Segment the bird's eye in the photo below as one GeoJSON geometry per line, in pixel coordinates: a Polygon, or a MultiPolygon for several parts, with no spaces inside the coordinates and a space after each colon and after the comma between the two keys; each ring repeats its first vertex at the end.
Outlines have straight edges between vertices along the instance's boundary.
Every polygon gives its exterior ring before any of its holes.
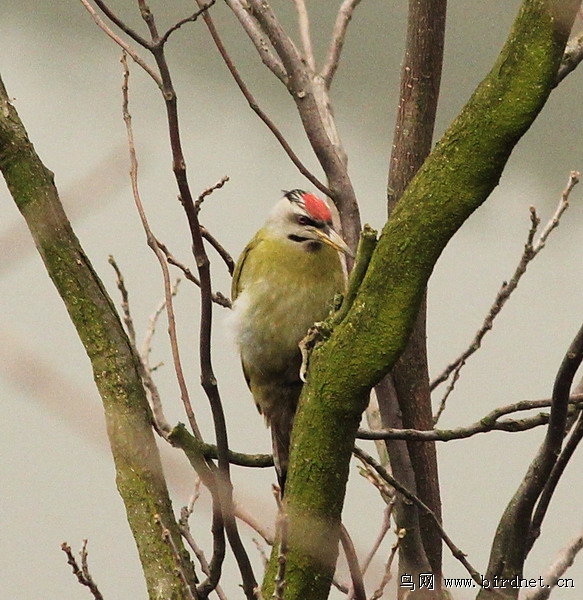
{"type": "Polygon", "coordinates": [[[315,224],[313,220],[308,217],[303,215],[299,215],[298,217],[297,215],[297,222],[299,225],[306,226],[310,226],[308,225],[314,226],[315,224]]]}

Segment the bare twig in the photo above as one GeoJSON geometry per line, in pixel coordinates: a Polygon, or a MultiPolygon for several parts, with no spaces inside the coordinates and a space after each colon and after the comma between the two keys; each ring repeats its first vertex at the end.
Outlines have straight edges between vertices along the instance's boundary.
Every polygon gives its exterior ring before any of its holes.
{"type": "Polygon", "coordinates": [[[371,600],[377,600],[383,596],[385,588],[392,578],[391,567],[392,569],[392,564],[403,539],[406,534],[406,529],[400,529],[397,533],[397,538],[391,549],[385,568],[383,577],[378,587],[371,597],[371,600]]]}
{"type": "Polygon", "coordinates": [[[464,567],[476,583],[481,586],[482,582],[481,577],[477,570],[467,561],[466,556],[451,540],[433,511],[414,494],[409,491],[390,475],[390,473],[383,467],[371,456],[356,445],[352,453],[364,463],[369,465],[390,485],[396,489],[401,495],[414,504],[433,521],[435,526],[439,532],[441,537],[450,550],[452,554],[464,567]]]}
{"type": "MultiPolygon", "coordinates": [[[[245,31],[257,50],[262,61],[273,74],[287,86],[288,76],[279,57],[275,54],[271,48],[268,40],[259,26],[256,20],[250,13],[247,8],[246,3],[240,0],[226,0],[226,2],[236,16],[245,31]]],[[[201,0],[196,0],[199,4],[201,0]]]]}
{"type": "MultiPolygon", "coordinates": [[[[96,24],[117,44],[154,80],[160,89],[162,88],[162,82],[160,77],[140,56],[137,51],[109,28],[100,17],[88,0],[80,0],[80,1],[92,17],[96,24]]],[[[109,16],[109,11],[105,5],[97,0],[96,4],[109,16]]],[[[143,46],[145,41],[134,32],[140,41],[139,44],[143,46]]]]}
{"type": "Polygon", "coordinates": [[[581,531],[558,553],[553,562],[545,573],[540,577],[541,586],[531,590],[524,595],[520,595],[520,600],[544,600],[548,599],[556,586],[559,580],[573,563],[577,555],[583,548],[583,531],[581,531]]]}
{"type": "Polygon", "coordinates": [[[557,464],[564,438],[569,411],[569,395],[574,376],[583,359],[583,324],[567,350],[559,368],[554,382],[549,422],[544,441],[537,452],[520,484],[510,500],[499,522],[492,548],[486,577],[507,576],[521,571],[526,557],[532,545],[532,540],[525,533],[531,531],[534,508],[544,492],[548,480],[557,464]]]}
{"type": "Polygon", "coordinates": [[[198,18],[200,16],[211,8],[216,2],[216,0],[209,0],[209,2],[203,5],[196,11],[191,15],[187,17],[180,20],[167,30],[165,34],[160,37],[159,44],[164,45],[167,41],[171,34],[178,30],[184,25],[191,22],[195,22],[198,18]]]}
{"type": "Polygon", "coordinates": [[[310,24],[308,12],[306,5],[305,0],[294,0],[298,17],[298,26],[303,49],[304,59],[307,65],[314,74],[316,70],[316,64],[315,57],[312,45],[310,29],[310,24]]]}
{"type": "MultiPolygon", "coordinates": [[[[252,454],[237,452],[230,450],[228,452],[228,459],[231,464],[241,466],[256,468],[262,468],[273,467],[273,456],[270,454],[252,454]]],[[[218,450],[216,445],[199,442],[203,454],[206,459],[218,459],[218,450]]]]}
{"type": "Polygon", "coordinates": [[[201,439],[201,434],[193,411],[180,357],[174,310],[172,298],[172,286],[169,272],[165,257],[150,227],[140,195],[138,181],[138,165],[131,116],[128,105],[129,101],[129,71],[125,51],[121,60],[124,72],[124,79],[122,88],[123,100],[123,115],[126,128],[130,158],[130,173],[132,189],[135,204],[146,235],[148,245],[153,251],[160,265],[163,277],[166,306],[169,327],[168,328],[175,370],[183,404],[191,426],[195,436],[201,439]]]}
{"type": "Polygon", "coordinates": [[[357,600],[366,600],[366,594],[363,579],[363,572],[360,567],[354,546],[349,534],[345,527],[341,523],[340,539],[347,561],[351,578],[351,584],[348,597],[357,600]]]}
{"type": "Polygon", "coordinates": [[[95,3],[111,22],[115,24],[119,29],[125,33],[137,43],[141,46],[147,49],[151,50],[151,43],[131,28],[110,9],[103,0],[94,0],[95,3]]]}
{"type": "MultiPolygon", "coordinates": [[[[365,430],[359,430],[357,437],[361,439],[398,439],[422,441],[448,441],[456,439],[464,439],[480,433],[485,433],[491,431],[498,431],[515,432],[528,430],[549,423],[549,413],[543,413],[519,420],[515,419],[498,420],[504,415],[516,412],[551,407],[552,399],[524,401],[495,409],[472,425],[446,430],[435,429],[431,430],[422,430],[389,428],[377,431],[365,430]]],[[[569,404],[579,411],[583,406],[583,394],[575,394],[570,397],[569,404]]]]}
{"type": "Polygon", "coordinates": [[[65,542],[61,544],[61,548],[67,557],[67,562],[71,567],[80,584],[88,587],[95,600],[103,600],[103,597],[91,575],[88,568],[87,539],[84,539],[80,554],[81,556],[81,569],[79,566],[73,554],[70,546],[65,542]]]}
{"type": "Polygon", "coordinates": [[[182,561],[178,547],[170,532],[163,522],[159,515],[155,514],[154,517],[155,522],[160,526],[162,538],[171,548],[175,563],[175,567],[182,582],[184,590],[186,593],[186,597],[190,600],[197,600],[195,594],[188,583],[188,579],[182,567],[182,561]]]}
{"type": "MultiPolygon", "coordinates": [[[[183,273],[186,279],[192,282],[198,287],[200,287],[200,281],[198,277],[196,277],[188,267],[176,259],[164,243],[158,240],[157,241],[158,246],[165,256],[168,263],[180,269],[183,273]]],[[[224,295],[220,292],[216,292],[212,294],[212,301],[217,304],[224,307],[229,308],[231,307],[231,301],[224,295]]]]}
{"type": "Polygon", "coordinates": [[[579,35],[579,36],[572,38],[568,41],[562,61],[557,74],[556,86],[579,65],[583,60],[583,35],[579,35]]]}
{"type": "Polygon", "coordinates": [[[453,389],[453,385],[459,376],[459,372],[466,362],[468,358],[478,350],[486,333],[492,329],[494,320],[500,312],[508,299],[517,287],[529,264],[544,247],[549,235],[559,224],[561,216],[569,206],[569,197],[572,190],[579,181],[580,174],[576,171],[571,171],[567,184],[563,191],[555,212],[544,228],[536,242],[534,238],[540,224],[540,220],[534,207],[530,208],[531,226],[529,230],[526,243],[520,260],[511,279],[502,285],[482,325],[467,349],[454,361],[444,369],[442,373],[432,381],[430,386],[432,390],[445,381],[453,374],[453,380],[441,401],[435,420],[437,422],[444,409],[447,398],[453,389]]]}
{"type": "Polygon", "coordinates": [[[111,254],[108,258],[109,263],[115,271],[118,290],[120,291],[122,303],[122,309],[124,320],[130,341],[135,345],[136,343],[136,338],[135,329],[129,306],[129,296],[122,273],[117,263],[111,254]]]}
{"type": "Polygon", "coordinates": [[[324,65],[321,71],[320,75],[325,82],[326,87],[329,89],[338,66],[346,35],[347,29],[356,7],[360,4],[361,0],[344,0],[338,11],[332,35],[332,38],[324,65]]]}
{"type": "MultiPolygon", "coordinates": [[[[212,19],[206,12],[203,19],[216,46],[224,62],[250,107],[266,125],[280,144],[292,162],[304,177],[310,181],[313,185],[327,196],[331,196],[330,190],[322,183],[308,170],[295,153],[281,132],[274,123],[260,107],[239,73],[225,47],[220,37],[212,19]]],[[[227,2],[232,8],[245,28],[249,16],[246,10],[242,11],[243,17],[238,9],[232,7],[238,6],[239,2],[227,2]]],[[[267,43],[261,34],[257,33],[263,43],[267,43]]]]}
{"type": "MultiPolygon", "coordinates": [[[[189,526],[189,519],[193,512],[194,506],[199,496],[201,479],[198,476],[195,483],[195,488],[187,506],[182,507],[181,514],[178,524],[180,532],[183,537],[193,551],[199,562],[203,573],[208,577],[207,581],[211,580],[214,576],[213,571],[207,560],[203,551],[195,541],[189,526]]],[[[218,582],[212,586],[220,600],[226,600],[226,596],[218,582]]]]}
{"type": "Polygon", "coordinates": [[[223,176],[218,182],[207,188],[199,195],[197,199],[194,203],[195,211],[199,212],[201,206],[205,199],[209,196],[215,191],[222,188],[229,180],[229,176],[223,176]]]}
{"type": "Polygon", "coordinates": [[[281,499],[281,491],[277,486],[273,486],[273,492],[278,508],[278,513],[276,525],[277,531],[276,537],[279,543],[277,559],[277,569],[275,577],[275,583],[273,597],[276,600],[284,600],[285,584],[285,577],[287,557],[288,531],[288,516],[284,504],[281,499]]]}
{"type": "Polygon", "coordinates": [[[265,526],[261,523],[242,506],[238,503],[235,502],[234,509],[236,517],[243,522],[260,535],[263,540],[271,547],[274,543],[274,537],[273,533],[267,530],[265,526]]]}
{"type": "Polygon", "coordinates": [[[363,477],[377,489],[387,506],[394,505],[396,491],[369,465],[363,465],[361,468],[359,465],[359,474],[363,477]]]}
{"type": "MultiPolygon", "coordinates": [[[[214,236],[203,226],[201,226],[201,234],[204,239],[207,240],[219,255],[227,267],[229,273],[232,277],[235,267],[235,262],[230,254],[214,236]]],[[[214,300],[215,302],[220,303],[226,300],[225,296],[224,296],[218,292],[214,295],[217,297],[221,297],[223,301],[214,300]]]]}
{"type": "MultiPolygon", "coordinates": [[[[391,516],[394,506],[394,502],[390,502],[385,508],[383,515],[383,519],[380,530],[369,553],[365,558],[362,565],[362,575],[364,576],[372,560],[379,549],[381,544],[389,530],[390,530],[391,516]]],[[[393,552],[388,562],[388,570],[390,573],[390,565],[392,561],[393,552]]],[[[349,595],[347,600],[351,600],[354,596],[349,595]]]]}
{"type": "MultiPolygon", "coordinates": [[[[159,304],[149,319],[149,323],[145,334],[140,353],[141,358],[147,371],[151,373],[157,368],[150,365],[149,358],[151,353],[154,334],[155,336],[156,327],[160,317],[166,308],[166,299],[164,298],[159,304]]],[[[177,278],[171,289],[171,294],[173,298],[176,296],[181,280],[177,278]]]]}
{"type": "Polygon", "coordinates": [[[254,537],[252,540],[256,547],[260,556],[264,570],[264,571],[267,569],[268,565],[268,559],[267,554],[264,548],[259,539],[258,539],[254,537]]]}
{"type": "Polygon", "coordinates": [[[547,512],[552,497],[560,479],[567,465],[574,453],[577,447],[583,438],[583,413],[579,413],[579,416],[565,445],[557,459],[555,464],[546,482],[541,494],[533,516],[529,534],[529,543],[531,547],[539,536],[542,524],[547,512]]]}
{"type": "MultiPolygon", "coordinates": [[[[154,428],[160,436],[166,438],[172,428],[165,417],[159,392],[152,376],[153,369],[149,363],[149,357],[151,350],[151,344],[158,318],[166,307],[166,299],[162,301],[151,318],[144,340],[141,353],[138,351],[135,330],[129,304],[129,297],[121,271],[111,255],[109,261],[116,273],[117,285],[122,297],[122,308],[130,342],[138,362],[139,373],[148,395],[148,400],[152,410],[154,428]]],[[[171,291],[172,296],[176,295],[179,280],[177,280],[171,291]]]]}
{"type": "MultiPolygon", "coordinates": [[[[207,240],[223,260],[227,267],[230,275],[234,273],[235,264],[234,260],[224,247],[218,241],[205,227],[201,226],[200,231],[203,238],[207,240]]],[[[199,212],[202,204],[207,197],[217,190],[223,187],[229,180],[229,176],[223,176],[218,182],[206,189],[200,194],[195,202],[195,210],[199,212]]],[[[227,300],[223,294],[218,293],[213,295],[213,301],[226,306],[225,299],[228,303],[229,308],[231,302],[227,300]]]]}

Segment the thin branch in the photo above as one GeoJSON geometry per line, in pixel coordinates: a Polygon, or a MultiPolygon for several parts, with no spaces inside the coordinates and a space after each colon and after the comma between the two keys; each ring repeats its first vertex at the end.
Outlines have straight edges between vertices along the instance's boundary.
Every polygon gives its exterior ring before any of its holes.
{"type": "MultiPolygon", "coordinates": [[[[162,82],[160,77],[139,55],[136,50],[111,30],[91,5],[88,0],[80,0],[80,1],[92,17],[96,24],[117,44],[154,80],[160,89],[162,88],[162,82]]],[[[97,1],[96,3],[103,10],[105,14],[108,14],[109,10],[102,2],[97,1]]],[[[139,35],[139,39],[145,42],[139,35]]]]}
{"type": "Polygon", "coordinates": [[[567,44],[564,56],[558,71],[556,85],[557,85],[579,65],[583,60],[583,35],[578,36],[570,39],[567,44]]]}
{"type": "MultiPolygon", "coordinates": [[[[365,558],[362,565],[362,575],[364,576],[373,559],[386,535],[390,529],[391,520],[391,516],[394,506],[394,501],[391,501],[385,508],[383,515],[383,519],[380,530],[369,553],[365,558]]],[[[351,600],[355,597],[349,594],[347,600],[351,600]]],[[[388,571],[390,572],[390,564],[393,560],[389,559],[388,571]]]]}
{"type": "Polygon", "coordinates": [[[121,20],[102,0],[94,0],[96,4],[109,20],[136,42],[138,44],[146,49],[150,50],[152,44],[121,20]]]}
{"type": "Polygon", "coordinates": [[[225,175],[219,181],[205,189],[198,197],[194,204],[196,211],[199,212],[202,204],[206,198],[212,194],[215,191],[222,188],[230,179],[229,177],[225,175]]]}
{"type": "Polygon", "coordinates": [[[385,588],[392,578],[391,567],[392,569],[392,564],[403,539],[406,534],[406,529],[400,529],[397,533],[397,538],[391,549],[385,568],[383,577],[378,587],[371,597],[371,600],[377,600],[383,596],[385,588]]]}
{"type": "MultiPolygon", "coordinates": [[[[141,350],[139,354],[146,369],[150,373],[154,371],[157,367],[152,367],[149,360],[152,349],[152,343],[158,321],[166,308],[166,299],[164,298],[156,308],[154,312],[149,318],[149,323],[144,336],[141,350]]],[[[172,288],[171,292],[173,299],[177,294],[179,285],[180,285],[181,280],[177,278],[172,288]]]]}
{"type": "Polygon", "coordinates": [[[284,600],[285,584],[285,576],[287,560],[288,536],[288,516],[284,504],[281,499],[281,490],[273,485],[273,492],[278,508],[278,513],[276,525],[277,532],[276,537],[279,541],[279,545],[277,559],[277,568],[275,576],[275,585],[273,595],[274,600],[284,600]]]}
{"type": "Polygon", "coordinates": [[[140,375],[148,396],[148,400],[152,411],[153,425],[156,431],[162,438],[166,439],[172,428],[168,420],[166,419],[160,394],[156,384],[152,376],[153,368],[150,367],[147,355],[139,356],[139,365],[140,375]]]}
{"type": "Polygon", "coordinates": [[[555,559],[548,569],[545,574],[541,576],[542,585],[539,587],[530,591],[523,596],[521,596],[521,600],[547,600],[550,596],[556,586],[558,581],[573,564],[576,557],[583,547],[583,531],[581,531],[558,553],[555,559]]]}
{"type": "Polygon", "coordinates": [[[574,453],[577,447],[583,438],[583,413],[580,413],[570,436],[560,454],[546,482],[543,490],[541,494],[532,519],[530,530],[528,535],[530,548],[532,546],[540,534],[541,527],[547,512],[552,497],[562,475],[567,465],[574,453]]]}
{"type": "Polygon", "coordinates": [[[521,572],[531,545],[528,533],[531,529],[534,508],[544,492],[548,480],[556,466],[564,439],[569,410],[569,394],[575,373],[583,360],[583,324],[567,350],[559,368],[554,382],[549,423],[544,440],[529,466],[525,475],[509,502],[499,522],[492,546],[486,577],[490,579],[496,576],[509,576],[521,572]]]}
{"type": "Polygon", "coordinates": [[[361,0],[344,0],[338,12],[332,34],[332,38],[324,65],[320,73],[320,75],[325,82],[326,88],[329,89],[339,64],[340,56],[344,45],[347,29],[356,7],[360,4],[361,0]]]}
{"type": "MultiPolygon", "coordinates": [[[[574,377],[583,359],[583,324],[576,335],[568,349],[559,368],[553,387],[552,401],[550,418],[545,440],[542,451],[543,455],[541,459],[546,463],[556,465],[564,438],[570,398],[569,394],[574,377]]],[[[550,472],[543,478],[545,482],[550,472]]],[[[536,485],[540,485],[540,477],[536,485]]]]}
{"type": "MultiPolygon", "coordinates": [[[[288,76],[279,57],[273,51],[267,39],[258,24],[256,20],[250,13],[247,8],[246,3],[239,0],[226,0],[226,3],[236,16],[245,31],[257,50],[262,61],[271,72],[287,86],[288,80],[288,76]]],[[[200,4],[200,0],[196,2],[200,4]]]]}
{"type": "MultiPolygon", "coordinates": [[[[194,553],[200,563],[202,572],[208,577],[207,581],[211,581],[215,577],[203,551],[195,541],[189,526],[189,519],[193,512],[195,503],[199,496],[201,479],[197,478],[194,492],[187,506],[182,507],[178,524],[180,532],[194,553]]],[[[217,581],[212,587],[217,594],[220,600],[227,600],[226,596],[217,581]]]]}
{"type": "MultiPolygon", "coordinates": [[[[273,467],[273,458],[271,454],[249,454],[237,452],[229,450],[228,455],[229,462],[234,465],[257,468],[262,468],[273,467]]],[[[206,459],[217,459],[218,455],[217,446],[213,444],[208,444],[200,441],[201,450],[206,459]]]]}
{"type": "Polygon", "coordinates": [[[316,64],[315,57],[312,45],[310,29],[310,24],[308,12],[306,5],[305,0],[294,0],[295,5],[298,17],[298,26],[303,49],[304,59],[309,69],[315,74],[316,69],[316,64]]]}
{"type": "MultiPolygon", "coordinates": [[[[210,15],[204,13],[203,19],[216,46],[224,62],[250,107],[258,116],[270,130],[295,166],[304,177],[325,195],[331,197],[331,191],[322,183],[308,170],[295,153],[281,132],[274,123],[260,107],[236,68],[221,39],[210,15]]],[[[229,5],[234,5],[238,2],[228,2],[229,5]]],[[[247,17],[247,12],[243,11],[247,17]]]]}
{"type": "Polygon", "coordinates": [[[160,265],[163,277],[168,321],[168,329],[174,365],[182,401],[192,429],[197,438],[203,439],[195,417],[181,363],[172,295],[172,286],[168,268],[165,257],[150,227],[140,195],[138,181],[138,164],[133,133],[132,121],[129,109],[129,71],[125,52],[121,60],[124,72],[124,77],[122,89],[123,101],[123,117],[125,122],[130,158],[130,176],[134,200],[140,219],[146,235],[148,245],[153,251],[160,265]]]}
{"type": "Polygon", "coordinates": [[[189,600],[197,600],[189,584],[185,573],[182,567],[182,562],[179,549],[170,532],[161,519],[160,515],[156,514],[154,517],[155,522],[160,526],[161,530],[162,539],[170,546],[175,563],[175,567],[182,582],[184,591],[186,592],[186,595],[189,600]]]}
{"type": "MultiPolygon", "coordinates": [[[[385,480],[381,478],[377,472],[368,465],[358,466],[359,474],[378,490],[381,497],[388,507],[395,504],[396,498],[396,492],[385,480]]],[[[389,468],[393,467],[391,464],[389,468]]]]}
{"type": "MultiPolygon", "coordinates": [[[[503,416],[509,413],[551,407],[552,399],[524,401],[495,409],[476,422],[470,425],[447,430],[434,429],[430,430],[424,430],[389,428],[375,431],[360,429],[357,435],[359,439],[373,440],[378,439],[400,439],[414,441],[448,441],[456,439],[464,439],[480,433],[485,433],[491,431],[498,431],[515,432],[528,430],[538,426],[547,424],[549,420],[549,413],[541,413],[528,418],[499,420],[503,416]]],[[[583,394],[574,394],[569,399],[569,404],[579,411],[583,408],[583,394]]]]}
{"type": "MultiPolygon", "coordinates": [[[[235,267],[235,262],[230,254],[210,232],[203,226],[201,226],[201,234],[204,239],[207,240],[219,255],[227,267],[229,273],[232,277],[235,267]]],[[[222,294],[218,293],[217,292],[216,296],[222,296],[223,302],[225,298],[222,294]]],[[[215,302],[220,303],[216,299],[215,302]]]]}
{"type": "Polygon", "coordinates": [[[129,295],[126,287],[124,278],[118,265],[113,256],[109,254],[108,261],[114,270],[116,274],[117,287],[120,292],[122,303],[122,309],[124,321],[130,341],[135,345],[136,343],[136,336],[135,329],[129,306],[129,295]]]}
{"type": "Polygon", "coordinates": [[[353,451],[354,455],[364,463],[371,466],[386,482],[397,490],[401,495],[414,504],[433,521],[441,537],[450,550],[452,554],[464,567],[476,583],[481,587],[482,583],[481,577],[477,570],[467,561],[466,556],[451,540],[443,528],[439,520],[431,509],[414,494],[409,491],[390,475],[390,473],[383,467],[371,456],[360,448],[355,446],[353,451]]]}
{"type": "MultiPolygon", "coordinates": [[[[141,353],[137,348],[135,329],[129,306],[129,297],[121,271],[114,258],[110,256],[109,261],[116,273],[117,285],[122,297],[122,308],[130,342],[137,358],[137,363],[140,376],[148,396],[148,401],[152,410],[153,425],[157,433],[162,437],[166,439],[171,427],[164,414],[160,395],[152,376],[153,369],[149,363],[149,357],[151,350],[151,344],[158,318],[166,307],[166,299],[162,301],[150,319],[150,324],[146,332],[141,353]]],[[[179,279],[172,288],[172,297],[176,296],[179,279]]]]}
{"type": "Polygon", "coordinates": [[[238,503],[236,502],[234,506],[235,516],[261,536],[261,537],[268,545],[273,546],[274,542],[274,537],[273,533],[267,530],[257,519],[238,503]]]}
{"type": "MultiPolygon", "coordinates": [[[[430,386],[432,390],[445,381],[453,374],[454,382],[459,376],[459,372],[466,362],[468,358],[478,350],[486,333],[492,329],[494,320],[500,312],[508,299],[517,287],[529,264],[544,247],[549,235],[559,224],[561,216],[569,206],[569,197],[572,190],[579,181],[579,172],[571,171],[567,184],[563,191],[555,212],[544,228],[536,242],[534,242],[534,238],[540,224],[540,220],[534,207],[530,208],[531,226],[529,230],[526,243],[520,260],[511,279],[502,285],[482,325],[467,349],[454,361],[444,369],[442,373],[431,382],[430,386]]],[[[445,408],[445,403],[453,388],[453,383],[448,389],[441,401],[435,420],[436,423],[445,408]]]]}
{"type": "Polygon", "coordinates": [[[200,7],[196,12],[189,16],[180,20],[167,30],[165,34],[160,38],[159,43],[160,45],[164,45],[168,40],[171,34],[172,34],[179,29],[186,23],[195,22],[198,18],[200,16],[211,8],[216,2],[216,0],[209,0],[209,2],[200,7]]]}
{"type": "Polygon", "coordinates": [[[348,597],[357,600],[366,600],[366,593],[363,580],[363,572],[360,567],[354,546],[349,534],[345,527],[341,523],[340,539],[348,564],[351,577],[351,586],[349,592],[348,597]]]}
{"type": "MultiPolygon", "coordinates": [[[[168,263],[180,269],[186,278],[200,288],[200,279],[194,275],[190,269],[173,256],[165,244],[158,240],[156,240],[159,248],[164,254],[168,263]]],[[[231,308],[231,301],[224,295],[220,292],[216,292],[212,294],[212,301],[217,304],[226,308],[231,308]]]]}
{"type": "Polygon", "coordinates": [[[80,584],[88,587],[95,600],[103,600],[103,597],[88,570],[87,553],[87,538],[83,542],[82,549],[80,553],[82,564],[80,568],[73,554],[70,546],[65,542],[61,544],[61,548],[67,557],[67,562],[71,567],[80,584]]]}

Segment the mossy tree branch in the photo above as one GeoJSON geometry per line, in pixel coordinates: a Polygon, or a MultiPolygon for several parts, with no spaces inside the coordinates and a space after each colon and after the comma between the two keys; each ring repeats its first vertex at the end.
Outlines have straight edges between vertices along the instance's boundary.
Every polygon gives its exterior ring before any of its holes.
{"type": "Polygon", "coordinates": [[[151,426],[151,414],[137,367],[137,360],[113,305],[74,233],[61,205],[52,172],[46,168],[36,153],[0,78],[0,167],[10,191],[29,228],[48,273],[62,298],[73,323],[91,361],[96,384],[103,401],[108,433],[116,468],[117,486],[125,504],[128,520],[137,545],[150,597],[159,600],[181,600],[189,597],[176,568],[176,557],[172,548],[162,537],[162,526],[169,531],[175,548],[181,553],[180,570],[190,586],[194,587],[196,577],[192,565],[184,549],[174,516],[151,426]]]}
{"type": "MultiPolygon", "coordinates": [[[[580,4],[579,0],[524,0],[509,37],[490,73],[479,86],[408,187],[383,231],[357,296],[346,318],[334,331],[329,340],[312,354],[308,382],[302,394],[294,428],[286,494],[289,526],[286,578],[286,600],[305,598],[316,600],[327,597],[336,559],[339,528],[351,452],[361,414],[367,404],[369,391],[392,367],[404,347],[418,313],[425,287],[436,262],[447,243],[464,222],[486,199],[497,184],[511,151],[539,114],[554,84],[569,32],[580,4]]],[[[264,597],[269,596],[273,586],[273,569],[269,569],[265,578],[264,597]]]]}

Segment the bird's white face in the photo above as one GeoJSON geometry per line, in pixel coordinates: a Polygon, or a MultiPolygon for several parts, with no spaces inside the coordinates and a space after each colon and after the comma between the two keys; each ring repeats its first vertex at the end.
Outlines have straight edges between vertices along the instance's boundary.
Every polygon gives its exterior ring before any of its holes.
{"type": "Polygon", "coordinates": [[[294,190],[285,194],[281,201],[277,203],[270,215],[266,225],[274,234],[281,238],[285,238],[309,251],[314,249],[314,244],[324,243],[346,254],[352,255],[350,249],[332,227],[332,218],[330,210],[324,201],[311,194],[298,190],[294,190]]]}

